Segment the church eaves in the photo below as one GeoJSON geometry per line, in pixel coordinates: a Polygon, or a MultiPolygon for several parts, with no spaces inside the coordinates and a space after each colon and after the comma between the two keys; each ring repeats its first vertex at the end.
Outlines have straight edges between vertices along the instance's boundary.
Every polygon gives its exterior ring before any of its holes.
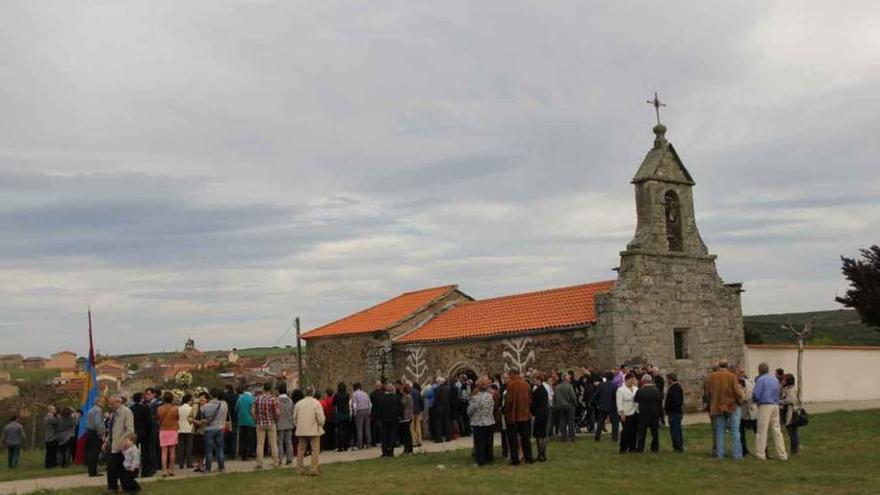
{"type": "Polygon", "coordinates": [[[422,309],[453,291],[458,290],[456,285],[444,286],[405,293],[366,309],[312,330],[304,334],[301,338],[305,339],[377,332],[386,330],[398,323],[405,320],[422,309]]]}

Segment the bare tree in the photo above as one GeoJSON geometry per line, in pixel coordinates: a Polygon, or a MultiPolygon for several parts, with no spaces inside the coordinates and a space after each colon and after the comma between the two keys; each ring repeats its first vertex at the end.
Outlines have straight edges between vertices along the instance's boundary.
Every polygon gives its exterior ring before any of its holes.
{"type": "Polygon", "coordinates": [[[805,341],[811,336],[813,324],[814,324],[817,316],[813,316],[804,324],[803,328],[798,331],[790,321],[780,326],[794,335],[797,340],[798,346],[797,371],[797,393],[798,403],[802,402],[803,370],[803,357],[805,346],[805,341]]]}

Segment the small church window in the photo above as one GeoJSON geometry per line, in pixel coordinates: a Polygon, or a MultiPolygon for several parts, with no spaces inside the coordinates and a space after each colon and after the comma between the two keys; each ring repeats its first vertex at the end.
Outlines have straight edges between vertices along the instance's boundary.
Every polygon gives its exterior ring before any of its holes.
{"type": "Polygon", "coordinates": [[[668,247],[670,251],[680,252],[683,248],[682,237],[682,231],[680,211],[680,204],[678,196],[674,191],[671,190],[666,192],[664,199],[666,228],[668,247]]]}
{"type": "Polygon", "coordinates": [[[676,360],[689,359],[688,352],[687,338],[688,328],[676,328],[674,331],[674,352],[676,360]]]}

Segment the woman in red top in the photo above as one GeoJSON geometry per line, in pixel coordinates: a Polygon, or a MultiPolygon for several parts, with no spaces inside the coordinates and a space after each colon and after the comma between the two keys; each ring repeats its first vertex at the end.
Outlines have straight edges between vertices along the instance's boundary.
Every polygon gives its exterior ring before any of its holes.
{"type": "Polygon", "coordinates": [[[334,397],[333,390],[328,388],[325,392],[325,396],[319,400],[325,416],[325,423],[324,427],[325,433],[322,437],[321,442],[322,451],[327,451],[335,448],[335,423],[333,413],[333,401],[334,397]]]}

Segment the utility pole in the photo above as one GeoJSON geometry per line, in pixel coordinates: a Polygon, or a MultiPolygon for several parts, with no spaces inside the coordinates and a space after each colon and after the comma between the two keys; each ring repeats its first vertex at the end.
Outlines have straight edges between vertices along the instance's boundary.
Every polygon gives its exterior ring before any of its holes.
{"type": "Polygon", "coordinates": [[[297,316],[295,319],[296,343],[297,353],[298,379],[299,388],[304,389],[303,376],[304,378],[303,371],[302,361],[301,346],[301,335],[300,318],[297,316]]]}

